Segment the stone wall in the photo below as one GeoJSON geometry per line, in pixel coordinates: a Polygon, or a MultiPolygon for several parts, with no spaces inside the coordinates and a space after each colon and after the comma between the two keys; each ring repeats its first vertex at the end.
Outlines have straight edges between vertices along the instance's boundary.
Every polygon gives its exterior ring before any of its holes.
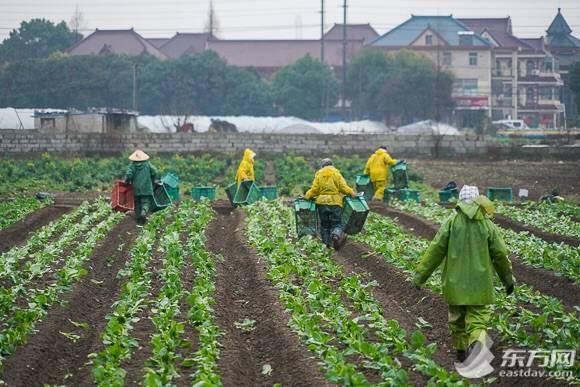
{"type": "MultiPolygon", "coordinates": [[[[407,136],[392,134],[365,134],[333,135],[312,134],[308,135],[289,134],[211,133],[131,133],[105,136],[94,133],[46,133],[35,130],[0,130],[0,155],[37,152],[104,153],[108,154],[129,151],[139,148],[152,153],[238,153],[249,147],[261,154],[281,154],[290,153],[308,156],[319,156],[337,154],[367,154],[384,144],[399,157],[410,157],[491,156],[495,157],[513,156],[514,147],[500,145],[491,139],[481,140],[476,138],[460,136],[407,136]]],[[[562,152],[551,149],[526,149],[524,153],[532,156],[545,154],[555,158],[562,152]]],[[[563,151],[565,155],[577,158],[580,148],[571,148],[563,151]]]]}

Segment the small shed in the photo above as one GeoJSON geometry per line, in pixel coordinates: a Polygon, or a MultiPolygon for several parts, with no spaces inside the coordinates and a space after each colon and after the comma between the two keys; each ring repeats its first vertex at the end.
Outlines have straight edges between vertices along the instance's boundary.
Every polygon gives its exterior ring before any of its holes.
{"type": "Polygon", "coordinates": [[[86,111],[71,110],[67,111],[46,111],[38,110],[34,112],[34,127],[39,130],[49,132],[70,132],[93,133],[105,133],[110,134],[114,133],[133,132],[137,131],[137,122],[138,112],[119,109],[90,109],[86,111]]]}

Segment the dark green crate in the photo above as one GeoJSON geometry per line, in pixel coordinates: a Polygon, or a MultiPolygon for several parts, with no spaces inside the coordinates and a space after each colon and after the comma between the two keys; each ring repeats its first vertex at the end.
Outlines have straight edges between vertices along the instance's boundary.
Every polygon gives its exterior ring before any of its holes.
{"type": "Polygon", "coordinates": [[[369,212],[369,208],[364,197],[358,197],[354,198],[348,197],[343,198],[343,208],[341,222],[345,227],[344,231],[348,234],[352,235],[357,234],[362,231],[369,212]]]}
{"type": "Polygon", "coordinates": [[[371,181],[369,176],[367,175],[357,175],[356,178],[356,191],[359,193],[363,193],[364,197],[367,201],[372,199],[374,194],[374,188],[371,181]]]}
{"type": "Polygon", "coordinates": [[[194,187],[191,192],[193,200],[201,200],[202,197],[208,198],[210,200],[215,200],[216,194],[216,189],[213,187],[194,187]]]}
{"type": "Polygon", "coordinates": [[[160,185],[155,187],[153,192],[154,206],[153,212],[164,209],[169,206],[172,202],[171,198],[166,189],[165,185],[160,185]]]}
{"type": "Polygon", "coordinates": [[[487,188],[487,196],[490,200],[495,201],[493,200],[509,202],[511,203],[513,200],[513,195],[512,188],[510,187],[496,188],[498,187],[491,187],[487,188]]]}
{"type": "Polygon", "coordinates": [[[260,192],[262,197],[268,200],[274,200],[278,198],[278,194],[277,187],[273,186],[261,186],[263,187],[259,187],[260,192]]]}
{"type": "Polygon", "coordinates": [[[173,201],[178,201],[180,193],[179,192],[179,177],[172,172],[166,174],[162,177],[161,182],[165,187],[167,192],[173,201]]]}
{"type": "Polygon", "coordinates": [[[408,188],[408,181],[407,164],[404,162],[399,162],[390,168],[393,184],[394,189],[404,189],[408,188]]]}
{"type": "Polygon", "coordinates": [[[233,201],[234,205],[249,205],[255,202],[260,199],[261,195],[259,188],[255,185],[253,181],[248,180],[242,182],[237,189],[237,191],[233,201]]]}
{"type": "Polygon", "coordinates": [[[420,195],[418,190],[414,189],[400,189],[399,192],[398,199],[404,201],[408,201],[413,200],[418,202],[420,199],[420,195]]]}
{"type": "Polygon", "coordinates": [[[318,214],[315,202],[303,199],[295,199],[294,204],[296,231],[298,237],[309,235],[316,236],[319,232],[319,221],[318,214]]]}
{"type": "Polygon", "coordinates": [[[394,199],[398,199],[399,197],[399,190],[398,190],[390,188],[389,189],[385,189],[383,199],[383,201],[388,203],[389,202],[394,199]]]}
{"type": "Polygon", "coordinates": [[[457,187],[452,189],[448,190],[443,190],[439,191],[439,199],[440,203],[448,203],[452,201],[452,199],[458,200],[459,194],[457,187]]]}
{"type": "Polygon", "coordinates": [[[230,201],[231,205],[235,207],[234,200],[235,197],[237,192],[237,185],[238,184],[234,183],[225,188],[225,191],[229,201],[230,201]]]}

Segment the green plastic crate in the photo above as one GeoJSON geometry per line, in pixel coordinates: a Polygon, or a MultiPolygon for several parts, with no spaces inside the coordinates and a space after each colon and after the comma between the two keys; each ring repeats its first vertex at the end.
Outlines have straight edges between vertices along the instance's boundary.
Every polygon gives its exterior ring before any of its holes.
{"type": "Polygon", "coordinates": [[[160,180],[165,187],[168,194],[174,202],[179,200],[179,177],[173,173],[168,173],[160,180]]]}
{"type": "Polygon", "coordinates": [[[389,189],[385,189],[383,199],[383,201],[388,203],[389,202],[393,199],[398,199],[399,195],[399,190],[398,190],[390,188],[389,189]]]}
{"type": "Polygon", "coordinates": [[[225,191],[229,201],[230,201],[231,205],[235,207],[234,200],[235,197],[237,192],[237,185],[238,184],[234,183],[225,188],[225,191]]]}
{"type": "Polygon", "coordinates": [[[315,202],[303,199],[294,199],[294,205],[296,232],[298,237],[309,235],[316,236],[319,232],[319,221],[318,214],[315,202]]]}
{"type": "Polygon", "coordinates": [[[241,183],[238,188],[235,196],[233,201],[234,205],[249,205],[255,202],[260,199],[261,195],[260,189],[255,185],[253,181],[248,180],[241,183]]]}
{"type": "Polygon", "coordinates": [[[259,187],[260,192],[262,197],[268,200],[274,200],[278,198],[278,194],[277,187],[273,186],[261,186],[263,187],[259,187]]]}
{"type": "Polygon", "coordinates": [[[172,200],[166,189],[165,185],[160,185],[155,187],[153,193],[154,204],[155,206],[152,211],[153,212],[161,210],[172,204],[172,200]]]}
{"type": "Polygon", "coordinates": [[[356,178],[356,191],[360,193],[360,192],[364,192],[364,197],[367,201],[372,199],[374,195],[374,188],[370,179],[370,176],[366,175],[357,175],[356,178]]]}
{"type": "Polygon", "coordinates": [[[216,194],[216,189],[213,187],[193,187],[191,193],[193,200],[201,200],[202,197],[208,198],[210,200],[215,200],[216,194]]]}
{"type": "Polygon", "coordinates": [[[364,225],[369,212],[369,207],[364,197],[358,197],[354,198],[348,197],[343,198],[343,208],[341,222],[345,227],[344,231],[348,234],[353,235],[357,234],[362,231],[364,225]]]}
{"type": "Polygon", "coordinates": [[[452,188],[454,189],[447,190],[443,190],[439,191],[439,199],[440,203],[449,203],[453,198],[458,199],[459,195],[459,193],[457,188],[452,188]]]}
{"type": "Polygon", "coordinates": [[[415,189],[400,189],[399,192],[399,200],[404,201],[408,201],[413,200],[418,202],[420,199],[419,191],[415,189]]]}
{"type": "Polygon", "coordinates": [[[513,200],[513,195],[512,188],[510,187],[499,188],[495,187],[489,187],[491,188],[487,188],[487,197],[491,200],[503,201],[511,203],[513,200]]]}
{"type": "Polygon", "coordinates": [[[390,168],[393,184],[394,188],[398,190],[408,188],[408,181],[407,164],[404,162],[399,162],[390,168]]]}

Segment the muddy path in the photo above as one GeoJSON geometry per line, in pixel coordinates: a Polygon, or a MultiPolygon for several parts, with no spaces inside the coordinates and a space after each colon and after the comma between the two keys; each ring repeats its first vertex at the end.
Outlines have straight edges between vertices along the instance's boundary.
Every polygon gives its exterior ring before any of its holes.
{"type": "Polygon", "coordinates": [[[553,243],[564,243],[574,247],[580,246],[580,239],[569,236],[561,235],[548,232],[532,227],[522,224],[514,220],[504,216],[496,214],[493,219],[495,223],[502,227],[514,230],[516,232],[520,232],[524,231],[536,236],[548,242],[553,243]]]}
{"type": "MultiPolygon", "coordinates": [[[[513,271],[516,281],[528,284],[544,294],[557,298],[562,301],[564,306],[571,309],[580,304],[580,287],[572,281],[564,277],[561,277],[550,271],[525,264],[516,257],[511,256],[513,271]]],[[[388,207],[379,203],[373,203],[371,209],[380,214],[397,220],[408,231],[417,236],[430,240],[434,237],[438,230],[439,226],[421,217],[388,207]]]]}
{"type": "Polygon", "coordinates": [[[230,208],[216,203],[214,207],[216,214],[206,231],[207,247],[211,252],[223,256],[223,260],[218,260],[215,298],[216,302],[215,310],[218,324],[222,333],[219,370],[224,386],[271,386],[276,383],[286,386],[322,386],[327,385],[322,372],[318,370],[317,359],[306,348],[301,345],[297,336],[288,327],[288,317],[278,301],[278,293],[266,278],[266,265],[246,243],[244,232],[245,216],[242,210],[230,208]],[[254,330],[242,331],[234,323],[246,320],[255,320],[254,330]],[[262,375],[262,367],[267,363],[273,368],[270,376],[262,375]]]}
{"type": "Polygon", "coordinates": [[[118,272],[129,258],[131,247],[138,234],[135,222],[131,217],[126,217],[112,229],[107,237],[100,241],[88,261],[88,275],[61,297],[64,305],[55,307],[37,327],[36,332],[29,337],[28,343],[18,349],[13,356],[7,359],[3,378],[9,386],[42,386],[46,384],[57,385],[65,384],[73,386],[92,385],[90,366],[86,365],[90,353],[98,351],[102,347],[100,335],[106,324],[105,317],[110,310],[111,303],[117,298],[120,287],[120,281],[117,277],[118,272]],[[61,332],[75,334],[81,336],[76,343],[65,337],[61,332]],[[75,326],[72,322],[89,324],[87,329],[75,326]]]}
{"type": "Polygon", "coordinates": [[[24,243],[28,238],[29,234],[44,226],[68,212],[72,210],[72,207],[60,207],[52,205],[50,206],[44,207],[30,214],[23,219],[0,231],[0,255],[13,247],[24,243]]]}
{"type": "MultiPolygon", "coordinates": [[[[334,253],[333,257],[336,261],[344,266],[347,272],[366,273],[369,280],[376,280],[380,285],[372,292],[383,309],[385,318],[396,320],[409,334],[418,329],[427,337],[428,343],[437,343],[437,351],[432,358],[440,365],[451,371],[455,370],[454,363],[456,354],[453,348],[448,326],[448,306],[442,297],[424,288],[417,289],[408,278],[408,275],[391,265],[380,255],[373,252],[365,245],[349,240],[346,245],[339,251],[334,253]],[[431,324],[431,328],[418,328],[415,324],[420,317],[431,324]]],[[[494,344],[491,350],[495,357],[491,365],[497,370],[500,369],[504,348],[519,349],[504,342],[491,330],[490,333],[494,344]]],[[[546,381],[536,378],[514,378],[499,379],[493,385],[500,386],[544,386],[546,381]]],[[[497,376],[497,372],[489,377],[497,376]]]]}

